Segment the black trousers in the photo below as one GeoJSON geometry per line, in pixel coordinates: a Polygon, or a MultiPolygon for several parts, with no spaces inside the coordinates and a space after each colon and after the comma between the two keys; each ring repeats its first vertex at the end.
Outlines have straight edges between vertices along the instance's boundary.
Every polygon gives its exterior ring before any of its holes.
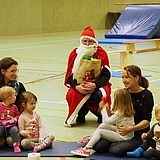
{"type": "Polygon", "coordinates": [[[98,110],[99,106],[99,102],[100,102],[102,98],[102,94],[101,91],[97,90],[98,91],[93,92],[90,97],[82,107],[78,113],[78,118],[85,118],[85,117],[88,113],[90,111],[95,115],[98,117],[101,117],[101,115],[98,110]],[[93,106],[88,104],[92,104],[93,102],[94,104],[93,106]],[[90,106],[92,107],[87,107],[90,106]]]}
{"type": "Polygon", "coordinates": [[[97,152],[102,153],[109,152],[118,156],[126,156],[126,153],[129,151],[135,150],[137,148],[143,143],[141,139],[142,138],[133,138],[129,141],[114,142],[114,143],[104,139],[100,139],[100,141],[92,148],[97,152]]]}

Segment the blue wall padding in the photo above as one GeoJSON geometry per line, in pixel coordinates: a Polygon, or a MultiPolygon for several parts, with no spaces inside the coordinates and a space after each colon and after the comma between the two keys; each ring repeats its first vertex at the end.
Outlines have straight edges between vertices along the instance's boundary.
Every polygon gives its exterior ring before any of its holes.
{"type": "Polygon", "coordinates": [[[105,34],[105,38],[127,38],[131,39],[132,38],[137,39],[135,38],[142,39],[149,39],[155,37],[157,37],[156,34],[160,28],[160,5],[129,5],[129,6],[125,8],[121,15],[113,27],[109,32],[105,34]]]}

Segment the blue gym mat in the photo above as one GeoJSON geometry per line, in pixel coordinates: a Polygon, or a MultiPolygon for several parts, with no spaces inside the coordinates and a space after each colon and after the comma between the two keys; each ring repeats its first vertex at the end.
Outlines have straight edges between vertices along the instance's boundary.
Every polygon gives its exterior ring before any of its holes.
{"type": "Polygon", "coordinates": [[[104,38],[100,39],[97,39],[98,43],[101,44],[123,44],[125,42],[130,42],[142,40],[146,40],[144,39],[132,39],[118,38],[119,39],[113,38],[104,38]]]}
{"type": "MultiPolygon", "coordinates": [[[[112,71],[112,77],[122,78],[122,72],[118,71],[112,71]]],[[[151,77],[151,74],[143,74],[144,77],[151,77]]]]}
{"type": "Polygon", "coordinates": [[[120,38],[139,39],[150,39],[155,37],[159,37],[160,21],[160,12],[160,5],[156,4],[157,5],[128,5],[122,13],[119,18],[115,24],[109,32],[105,34],[105,38],[120,38]]]}
{"type": "Polygon", "coordinates": [[[147,159],[143,157],[141,158],[134,158],[122,157],[118,157],[112,154],[108,153],[102,153],[104,154],[100,153],[102,154],[95,153],[90,156],[84,159],[87,160],[145,160],[147,159]]]}
{"type": "MultiPolygon", "coordinates": [[[[82,146],[76,142],[57,142],[55,141],[52,146],[52,148],[49,148],[44,150],[40,152],[42,157],[74,157],[76,156],[71,153],[71,150],[74,150],[82,146]]],[[[34,151],[32,150],[22,150],[22,152],[21,153],[17,153],[17,154],[13,152],[13,148],[9,148],[5,147],[6,148],[0,149],[0,157],[27,157],[29,152],[30,153],[34,151]]]]}

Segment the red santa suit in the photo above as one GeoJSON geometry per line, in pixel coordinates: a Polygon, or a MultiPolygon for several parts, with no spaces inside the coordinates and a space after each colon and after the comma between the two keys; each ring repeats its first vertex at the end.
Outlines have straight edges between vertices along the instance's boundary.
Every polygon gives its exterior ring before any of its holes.
{"type": "MultiPolygon", "coordinates": [[[[73,74],[74,70],[73,68],[77,68],[74,66],[78,64],[74,62],[77,61],[78,50],[76,47],[70,54],[68,60],[68,64],[66,73],[65,78],[64,84],[69,88],[67,93],[66,95],[66,99],[68,104],[69,110],[68,115],[65,121],[65,126],[72,126],[72,125],[74,122],[74,120],[79,111],[86,101],[90,98],[91,94],[87,94],[85,95],[80,93],[73,88],[67,83],[70,76],[73,74]]],[[[96,41],[95,36],[93,31],[90,27],[86,27],[82,33],[80,41],[80,43],[83,38],[89,38],[94,40],[97,46],[96,51],[93,55],[94,58],[101,59],[101,66],[103,70],[104,66],[106,69],[110,71],[109,60],[107,54],[103,49],[102,47],[98,46],[98,42],[96,41]]],[[[111,85],[108,80],[108,82],[105,85],[99,88],[97,88],[101,91],[102,95],[107,97],[107,101],[110,105],[111,104],[111,100],[110,96],[111,92],[111,85]]],[[[90,103],[87,103],[87,106],[92,113],[96,115],[100,114],[98,112],[98,111],[94,105],[97,105],[93,103],[88,102],[90,103]]]]}

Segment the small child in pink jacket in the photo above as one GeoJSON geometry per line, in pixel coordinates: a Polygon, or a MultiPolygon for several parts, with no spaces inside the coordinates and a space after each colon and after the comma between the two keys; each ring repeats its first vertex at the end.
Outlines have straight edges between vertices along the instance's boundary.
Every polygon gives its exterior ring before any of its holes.
{"type": "Polygon", "coordinates": [[[5,137],[7,137],[9,134],[11,137],[13,142],[14,152],[17,153],[21,152],[20,145],[20,141],[21,139],[19,135],[17,124],[18,119],[20,114],[16,105],[12,104],[16,101],[16,92],[14,88],[7,86],[3,86],[5,87],[0,88],[0,123],[0,138],[5,137]]]}
{"type": "Polygon", "coordinates": [[[40,116],[35,110],[37,101],[37,97],[32,93],[27,91],[28,92],[23,92],[19,100],[20,105],[23,112],[22,113],[19,118],[18,122],[20,134],[23,139],[21,142],[21,146],[25,149],[34,149],[34,152],[37,152],[46,148],[52,146],[52,143],[55,138],[53,135],[47,135],[44,129],[40,116]]]}

